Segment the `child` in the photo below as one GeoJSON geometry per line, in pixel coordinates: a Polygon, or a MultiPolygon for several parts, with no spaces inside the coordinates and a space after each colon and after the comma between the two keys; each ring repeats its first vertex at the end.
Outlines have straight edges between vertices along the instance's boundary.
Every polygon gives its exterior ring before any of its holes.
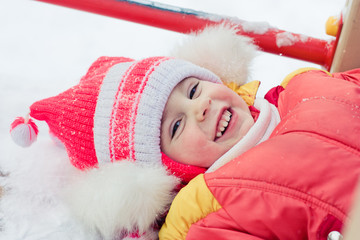
{"type": "MultiPolygon", "coordinates": [[[[347,128],[340,127],[349,119],[349,107],[353,108],[351,117],[359,117],[355,73],[335,74],[336,96],[343,96],[345,90],[349,94],[346,100],[331,102],[336,108],[321,113],[322,107],[329,108],[327,101],[316,102],[311,90],[324,88],[327,74],[320,71],[307,73],[322,81],[305,81],[306,88],[293,79],[277,102],[277,94],[282,88],[276,88],[273,95],[274,102],[279,104],[279,112],[266,100],[257,99],[249,111],[242,99],[221,85],[221,80],[230,85],[233,79],[228,73],[235,73],[235,79],[242,78],[238,85],[244,84],[244,71],[235,70],[239,65],[248,66],[238,61],[254,49],[247,40],[237,36],[233,29],[218,29],[216,36],[230,36],[230,43],[221,39],[221,46],[233,53],[240,49],[246,52],[231,59],[218,56],[210,58],[205,56],[203,64],[191,57],[191,61],[212,70],[216,74],[183,60],[164,57],[156,57],[135,61],[124,58],[100,58],[90,68],[78,85],[56,96],[34,103],[30,108],[32,118],[46,121],[52,134],[64,144],[72,164],[86,173],[66,189],[66,202],[75,215],[92,231],[105,239],[124,238],[156,239],[154,224],[166,211],[180,182],[186,183],[195,178],[176,198],[161,232],[160,238],[177,239],[187,236],[199,239],[210,236],[214,238],[219,237],[256,239],[267,238],[297,238],[322,236],[333,229],[337,230],[346,217],[355,183],[355,179],[360,169],[358,143],[354,140],[358,130],[356,121],[347,128]],[[310,133],[302,134],[300,130],[319,127],[318,117],[325,122],[334,111],[339,112],[337,129],[343,142],[346,133],[346,148],[335,140],[331,146],[324,145],[325,134],[311,141],[310,133]],[[333,179],[327,179],[315,185],[320,175],[340,177],[347,186],[343,192],[333,179]],[[312,104],[318,107],[304,113],[300,107],[298,116],[296,106],[307,106],[312,104]],[[185,113],[189,100],[195,104],[192,112],[197,118],[185,113]],[[189,127],[194,136],[186,141],[181,140],[189,127]],[[208,148],[201,149],[204,142],[211,140],[214,145],[225,145],[218,148],[210,144],[208,148]],[[327,194],[328,187],[320,188],[326,183],[335,185],[327,194]],[[303,220],[310,215],[314,216],[313,224],[303,220]],[[287,221],[288,225],[283,227],[279,214],[287,221]],[[338,78],[348,78],[352,81],[344,82],[339,83],[338,78]],[[211,59],[215,66],[208,66],[207,59],[211,59]],[[340,169],[339,173],[330,170],[331,175],[327,174],[329,169],[340,169]],[[177,144],[185,144],[185,149],[179,148],[177,144]],[[225,65],[227,70],[217,61],[216,57],[225,65]],[[331,194],[343,194],[337,197],[331,198],[331,194]],[[343,174],[345,168],[352,174],[343,174]],[[338,102],[343,103],[342,108],[338,108],[338,102]],[[347,160],[339,162],[340,156],[347,160]],[[234,182],[225,181],[234,177],[234,182]],[[195,199],[202,201],[197,206],[195,199]],[[190,151],[183,155],[182,150],[190,151]],[[290,102],[289,95],[295,100],[290,102]],[[230,216],[226,213],[237,213],[230,216]],[[295,178],[295,173],[301,174],[295,178]],[[319,163],[319,167],[312,166],[319,163]]],[[[33,138],[24,138],[23,128],[30,129],[31,137],[37,132],[31,120],[20,120],[12,125],[12,136],[23,145],[29,145],[33,138]]],[[[254,92],[238,88],[235,90],[253,96],[254,92]]]]}
{"type": "Polygon", "coordinates": [[[220,87],[212,89],[213,84],[190,78],[176,86],[170,96],[164,111],[161,140],[162,150],[174,160],[182,163],[209,168],[205,174],[200,174],[181,190],[174,200],[159,235],[161,239],[329,239],[341,239],[342,225],[348,221],[348,213],[351,206],[360,173],[360,69],[332,74],[322,70],[300,69],[287,77],[281,85],[270,90],[265,98],[278,107],[278,111],[265,111],[263,105],[259,105],[260,98],[254,101],[260,113],[254,124],[251,118],[251,114],[241,102],[232,100],[233,95],[220,87]],[[268,125],[262,122],[264,115],[273,120],[268,125]]]}
{"type": "MultiPolygon", "coordinates": [[[[348,72],[331,74],[320,70],[304,69],[289,76],[281,87],[273,89],[268,96],[277,96],[280,91],[277,104],[281,119],[280,123],[276,126],[268,140],[253,147],[219,168],[212,166],[206,173],[198,176],[179,192],[173,202],[159,235],[161,239],[332,239],[340,239],[343,225],[349,220],[348,215],[360,173],[360,143],[359,139],[360,129],[360,68],[348,72]]],[[[254,125],[243,139],[254,129],[254,125]]],[[[236,149],[236,144],[231,150],[236,149]]]]}

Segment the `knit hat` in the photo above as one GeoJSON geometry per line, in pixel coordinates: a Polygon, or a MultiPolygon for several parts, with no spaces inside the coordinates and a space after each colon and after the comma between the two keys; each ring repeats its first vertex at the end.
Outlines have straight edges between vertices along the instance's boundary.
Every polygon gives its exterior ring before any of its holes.
{"type": "Polygon", "coordinates": [[[160,131],[162,114],[171,91],[179,82],[188,77],[194,77],[208,81],[221,83],[218,77],[209,71],[185,61],[166,57],[154,57],[136,61],[130,59],[117,57],[101,57],[90,68],[88,72],[81,80],[79,84],[56,96],[36,102],[30,107],[30,116],[38,120],[46,121],[52,134],[56,136],[65,146],[72,164],[79,169],[86,169],[98,166],[98,165],[125,159],[148,165],[161,162],[165,165],[169,172],[187,182],[200,173],[205,172],[203,168],[182,164],[173,161],[160,152],[160,131]]]}

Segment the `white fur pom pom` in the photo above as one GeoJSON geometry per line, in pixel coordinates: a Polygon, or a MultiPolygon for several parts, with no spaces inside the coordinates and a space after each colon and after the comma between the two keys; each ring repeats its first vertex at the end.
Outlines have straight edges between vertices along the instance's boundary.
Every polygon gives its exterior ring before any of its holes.
{"type": "Polygon", "coordinates": [[[237,35],[236,27],[225,23],[205,28],[202,32],[197,33],[183,42],[180,46],[176,47],[171,54],[174,57],[183,59],[191,62],[195,64],[208,69],[220,77],[224,83],[234,82],[241,85],[248,81],[249,69],[251,62],[256,54],[256,46],[252,43],[252,39],[244,36],[237,35]]]}
{"type": "Polygon", "coordinates": [[[29,146],[34,142],[36,141],[38,132],[38,129],[36,125],[32,120],[32,119],[27,118],[19,117],[11,124],[10,133],[12,138],[14,142],[20,146],[24,147],[28,147],[29,146]]]}
{"type": "Polygon", "coordinates": [[[75,183],[71,184],[65,195],[65,199],[74,215],[78,217],[90,231],[101,235],[102,239],[116,239],[125,237],[127,233],[138,232],[140,235],[152,231],[152,225],[167,209],[173,198],[173,189],[178,183],[178,179],[173,176],[168,175],[164,167],[160,165],[155,167],[147,167],[125,160],[112,163],[108,163],[84,173],[75,183]]]}

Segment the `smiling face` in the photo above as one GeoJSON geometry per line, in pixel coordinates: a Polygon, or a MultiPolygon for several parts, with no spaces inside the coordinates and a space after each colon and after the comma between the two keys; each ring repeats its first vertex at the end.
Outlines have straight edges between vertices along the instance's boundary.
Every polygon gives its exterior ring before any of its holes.
{"type": "Polygon", "coordinates": [[[239,141],[248,131],[254,123],[254,121],[247,105],[242,98],[230,89],[223,85],[200,80],[195,78],[187,78],[181,82],[175,87],[170,95],[164,110],[161,128],[161,151],[175,161],[191,165],[208,168],[219,158],[239,141]]]}

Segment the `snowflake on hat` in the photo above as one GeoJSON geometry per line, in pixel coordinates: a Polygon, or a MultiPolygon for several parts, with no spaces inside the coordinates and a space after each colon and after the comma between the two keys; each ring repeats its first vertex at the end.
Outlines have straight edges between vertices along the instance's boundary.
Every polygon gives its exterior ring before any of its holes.
{"type": "MultiPolygon", "coordinates": [[[[30,107],[30,117],[47,123],[52,134],[64,144],[72,165],[84,172],[81,178],[75,182],[66,190],[67,202],[75,215],[90,229],[99,233],[104,239],[127,238],[153,239],[156,234],[155,223],[167,210],[174,196],[174,191],[181,182],[186,183],[207,169],[177,163],[160,152],[160,131],[162,114],[168,98],[174,87],[185,78],[193,77],[212,82],[236,82],[240,85],[246,82],[249,64],[255,53],[255,48],[247,38],[236,35],[236,29],[222,25],[206,29],[175,50],[172,57],[152,57],[137,61],[128,58],[114,57],[101,57],[95,62],[77,85],[56,96],[36,102],[30,107]]],[[[15,142],[24,147],[29,146],[35,141],[38,130],[33,120],[29,118],[19,118],[11,125],[11,134],[15,142]]]]}

